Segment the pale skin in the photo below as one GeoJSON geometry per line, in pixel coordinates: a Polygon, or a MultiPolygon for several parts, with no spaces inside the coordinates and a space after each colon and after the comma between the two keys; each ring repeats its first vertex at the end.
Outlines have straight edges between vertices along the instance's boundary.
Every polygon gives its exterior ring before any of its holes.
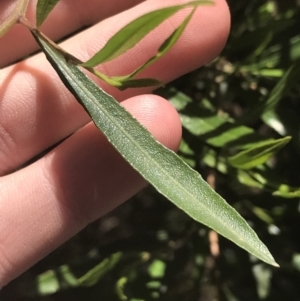
{"type": "MultiPolygon", "coordinates": [[[[35,51],[37,46],[30,34],[20,25],[16,25],[0,42],[0,117],[0,288],[12,280],[86,226],[125,201],[144,187],[146,183],[117,153],[90,121],[89,117],[68,91],[64,87],[43,54],[39,54],[15,64],[9,65],[35,51]],[[65,140],[30,165],[25,164],[63,139],[65,140]]],[[[63,42],[62,47],[84,61],[102,47],[106,40],[115,32],[130,21],[146,12],[168,5],[183,3],[183,0],[120,0],[62,0],[42,28],[43,32],[55,40],[71,34],[84,26],[92,26],[63,42]]],[[[152,77],[168,82],[214,59],[225,45],[228,35],[230,24],[229,12],[225,0],[217,0],[213,7],[199,7],[184,34],[174,48],[157,63],[144,72],[144,76],[152,77]]],[[[99,85],[118,99],[126,109],[134,115],[156,138],[170,149],[177,150],[181,137],[181,125],[177,112],[165,99],[149,94],[150,89],[131,89],[121,93],[98,80],[99,85]]],[[[130,52],[110,63],[102,67],[102,71],[114,75],[119,75],[132,70],[153,54],[162,40],[188,14],[186,10],[179,13],[166,22],[130,52]]],[[[0,22],[5,11],[13,1],[9,0],[0,1],[0,22]]],[[[36,1],[31,0],[27,16],[33,22],[36,1]]]]}

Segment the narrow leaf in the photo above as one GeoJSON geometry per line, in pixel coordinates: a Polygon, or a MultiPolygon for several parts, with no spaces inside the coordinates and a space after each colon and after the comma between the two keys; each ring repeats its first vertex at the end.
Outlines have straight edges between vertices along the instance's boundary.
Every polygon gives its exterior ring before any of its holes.
{"type": "Polygon", "coordinates": [[[150,32],[158,26],[164,21],[173,15],[177,12],[182,9],[191,6],[195,6],[213,4],[213,1],[206,1],[193,1],[180,5],[163,8],[146,14],[136,19],[124,27],[113,36],[105,45],[105,46],[90,59],[86,62],[81,65],[87,67],[93,67],[100,64],[111,60],[119,56],[135,46],[138,42],[142,39],[150,32]]]}
{"type": "Polygon", "coordinates": [[[114,86],[116,87],[120,90],[124,90],[128,88],[136,88],[145,87],[162,86],[163,84],[162,82],[156,79],[150,78],[142,78],[138,79],[128,79],[120,81],[119,80],[119,85],[114,86]]]}
{"type": "Polygon", "coordinates": [[[128,77],[131,78],[147,68],[151,65],[158,60],[170,50],[178,40],[181,35],[188,24],[191,18],[195,11],[195,7],[193,10],[185,19],[172,33],[163,43],[159,48],[157,54],[149,59],[149,60],[140,67],[131,73],[128,77]]]}
{"type": "Polygon", "coordinates": [[[95,75],[110,85],[115,87],[122,91],[128,88],[150,87],[157,86],[162,86],[163,84],[162,82],[156,79],[150,78],[131,79],[127,76],[115,76],[109,77],[104,74],[93,68],[87,68],[87,71],[88,70],[95,75]]]}
{"type": "Polygon", "coordinates": [[[268,112],[267,111],[275,108],[279,102],[283,97],[295,84],[299,82],[300,64],[300,60],[296,62],[285,72],[285,74],[284,75],[271,92],[266,101],[265,102],[264,108],[264,112],[268,112]]]}
{"type": "Polygon", "coordinates": [[[48,270],[37,276],[37,282],[36,280],[37,290],[40,295],[45,296],[53,294],[63,290],[71,288],[78,287],[79,284],[76,277],[72,272],[68,265],[63,265],[55,269],[48,270]],[[62,288],[61,283],[64,283],[62,288]]]}
{"type": "Polygon", "coordinates": [[[299,82],[300,64],[300,60],[292,65],[282,77],[281,79],[272,91],[266,103],[266,108],[262,116],[262,120],[268,125],[272,128],[279,132],[284,128],[280,121],[278,119],[275,110],[279,102],[283,97],[295,84],[299,82]]]}
{"type": "Polygon", "coordinates": [[[123,277],[119,279],[116,284],[116,292],[118,296],[121,301],[127,301],[128,299],[126,295],[125,294],[124,289],[125,291],[125,286],[128,280],[126,277],[123,277]]]}
{"type": "Polygon", "coordinates": [[[177,41],[186,27],[192,16],[195,10],[195,8],[182,23],[173,32],[164,42],[159,48],[157,54],[151,58],[141,66],[131,73],[127,75],[123,76],[119,76],[109,77],[90,67],[87,67],[88,70],[109,84],[119,89],[120,90],[124,90],[128,88],[148,87],[155,86],[161,86],[164,84],[157,79],[147,78],[134,79],[132,78],[152,64],[159,59],[170,50],[177,41]]]}
{"type": "MultiPolygon", "coordinates": [[[[293,187],[283,183],[281,176],[277,174],[275,170],[271,169],[264,165],[258,169],[246,170],[238,169],[232,173],[227,161],[224,157],[219,155],[213,149],[209,149],[205,151],[205,155],[201,159],[204,163],[212,168],[217,169],[220,173],[227,174],[235,180],[241,184],[246,186],[251,187],[262,189],[267,191],[271,191],[274,196],[278,196],[284,198],[300,198],[300,187],[293,187]]],[[[187,152],[188,156],[192,150],[188,150],[187,152]]]]}
{"type": "Polygon", "coordinates": [[[0,23],[0,38],[18,21],[20,17],[24,15],[26,11],[29,1],[30,0],[18,0],[16,5],[12,12],[10,14],[4,21],[1,25],[0,23]]]}
{"type": "Polygon", "coordinates": [[[118,264],[122,257],[122,252],[118,252],[113,254],[109,257],[105,259],[81,277],[78,279],[78,283],[83,286],[92,286],[96,284],[102,277],[110,271],[118,264]]]}
{"type": "Polygon", "coordinates": [[[202,99],[201,105],[190,97],[172,87],[170,92],[172,96],[164,95],[175,107],[179,111],[183,127],[193,135],[197,136],[202,141],[212,146],[225,148],[233,147],[241,149],[242,148],[249,148],[254,143],[267,140],[264,136],[257,134],[252,128],[242,125],[227,114],[215,108],[208,99],[202,99]]]}
{"type": "Polygon", "coordinates": [[[267,117],[263,116],[269,112],[269,111],[273,111],[279,103],[283,98],[298,81],[299,83],[300,64],[300,60],[298,60],[288,69],[284,75],[266,98],[261,102],[263,103],[252,110],[252,111],[241,119],[240,120],[241,123],[246,123],[250,121],[254,120],[261,116],[264,121],[267,121],[267,117]]]}
{"type": "Polygon", "coordinates": [[[300,196],[300,188],[292,187],[289,186],[285,184],[281,184],[283,185],[280,185],[278,190],[274,192],[273,193],[274,196],[279,196],[285,198],[299,198],[300,196]]]}
{"type": "Polygon", "coordinates": [[[48,59],[66,86],[91,116],[95,124],[104,134],[110,142],[131,165],[135,169],[162,194],[194,219],[212,228],[238,245],[267,263],[277,266],[271,254],[245,220],[219,195],[206,183],[200,175],[185,163],[174,153],[155,140],[147,130],[120,105],[116,100],[101,89],[82,72],[80,68],[67,62],[64,57],[34,30],[33,34],[45,53],[48,59]]]}
{"type": "Polygon", "coordinates": [[[39,28],[46,19],[49,14],[60,0],[38,0],[36,8],[36,24],[39,28]]]}
{"type": "Polygon", "coordinates": [[[252,141],[259,141],[266,138],[261,136],[254,132],[252,128],[237,124],[234,120],[225,116],[219,116],[218,114],[210,116],[205,116],[207,112],[203,111],[197,116],[191,116],[183,114],[180,114],[182,124],[184,128],[194,135],[198,136],[201,140],[213,146],[218,147],[226,147],[230,145],[239,146],[241,147],[244,146],[252,141]]]}
{"type": "Polygon", "coordinates": [[[244,169],[250,169],[255,167],[264,163],[268,160],[280,149],[290,141],[291,137],[285,137],[285,138],[259,143],[255,146],[253,146],[235,155],[228,158],[229,163],[234,167],[244,169]]]}

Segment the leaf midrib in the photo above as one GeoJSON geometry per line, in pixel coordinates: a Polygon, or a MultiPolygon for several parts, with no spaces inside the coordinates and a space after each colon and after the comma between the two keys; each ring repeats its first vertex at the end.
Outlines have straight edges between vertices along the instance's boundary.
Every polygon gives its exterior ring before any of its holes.
{"type": "MultiPolygon", "coordinates": [[[[130,135],[117,123],[115,121],[111,116],[106,109],[84,85],[80,85],[80,82],[74,81],[80,88],[85,94],[93,103],[96,107],[100,105],[102,111],[106,116],[119,130],[142,154],[151,162],[155,162],[155,167],[162,171],[163,174],[175,184],[175,186],[180,187],[182,191],[184,191],[188,196],[199,204],[201,208],[205,208],[205,205],[197,200],[197,199],[192,196],[194,195],[188,191],[181,183],[174,180],[164,169],[160,168],[160,164],[155,159],[155,157],[151,157],[135,140],[132,140],[130,135]]],[[[60,65],[63,67],[65,72],[68,73],[72,79],[74,75],[71,71],[70,73],[70,68],[65,68],[65,64],[60,65]]],[[[210,212],[209,214],[212,218],[216,218],[218,216],[210,212]]],[[[164,145],[157,141],[155,142],[164,148],[166,148],[164,145]]],[[[192,170],[197,177],[201,176],[193,170],[192,170]]],[[[129,162],[130,165],[137,169],[133,163],[129,162]]],[[[229,227],[225,223],[221,223],[227,228],[229,227]]],[[[144,175],[144,171],[142,174],[147,180],[147,175],[144,175]]],[[[160,190],[159,190],[162,194],[166,196],[166,194],[160,190]]],[[[158,190],[157,185],[150,183],[157,188],[158,190]]],[[[185,162],[183,163],[189,168],[190,168],[185,162]]],[[[79,67],[73,66],[72,67],[80,69],[79,67]]],[[[148,132],[150,136],[151,135],[154,140],[155,138],[148,132]]],[[[106,138],[114,144],[108,137],[106,138]]],[[[210,189],[212,188],[206,183],[210,189]]],[[[140,126],[144,126],[141,123],[140,126]]],[[[145,127],[143,128],[148,131],[145,127]]],[[[169,150],[173,153],[173,151],[169,150]]],[[[129,112],[126,113],[130,114],[129,112]]],[[[140,170],[137,171],[140,172],[140,170]]]]}

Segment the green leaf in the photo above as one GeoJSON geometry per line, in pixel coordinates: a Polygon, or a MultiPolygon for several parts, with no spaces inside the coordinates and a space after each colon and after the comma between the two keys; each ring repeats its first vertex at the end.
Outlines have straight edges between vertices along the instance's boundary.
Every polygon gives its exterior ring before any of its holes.
{"type": "Polygon", "coordinates": [[[256,216],[267,224],[273,224],[274,222],[274,220],[270,215],[267,210],[264,209],[257,206],[252,206],[251,210],[256,216]]]}
{"type": "MultiPolygon", "coordinates": [[[[291,187],[283,183],[281,177],[273,170],[265,171],[266,167],[253,170],[232,169],[227,159],[224,155],[224,147],[235,145],[235,148],[243,149],[247,149],[258,146],[258,142],[262,143],[266,142],[267,144],[272,141],[254,132],[252,128],[237,124],[235,120],[231,118],[226,114],[216,115],[215,111],[208,99],[202,99],[200,111],[192,98],[172,87],[167,93],[160,93],[172,103],[178,111],[187,113],[187,115],[181,114],[181,118],[184,128],[194,135],[196,135],[208,145],[200,150],[203,155],[199,158],[195,157],[196,152],[182,139],[179,151],[183,159],[193,168],[196,164],[196,159],[200,161],[224,174],[228,174],[233,180],[238,182],[243,185],[271,191],[274,195],[286,198],[295,198],[298,194],[299,188],[291,187]],[[212,149],[209,145],[216,147],[222,147],[222,152],[212,149]],[[282,191],[279,187],[288,187],[288,191],[282,191]],[[190,115],[198,115],[196,117],[190,115]]],[[[298,133],[297,118],[296,114],[291,120],[291,112],[286,112],[292,128],[296,130],[295,135],[298,133]]],[[[284,108],[280,108],[281,114],[284,108]]]]}
{"type": "Polygon", "coordinates": [[[130,299],[129,300],[125,293],[125,287],[128,281],[128,278],[126,277],[122,277],[117,281],[116,286],[116,293],[119,299],[119,300],[124,301],[128,301],[126,300],[133,301],[144,301],[146,300],[132,298],[130,299]]]}
{"type": "Polygon", "coordinates": [[[292,187],[291,187],[287,185],[284,184],[280,185],[278,190],[273,192],[273,195],[285,198],[299,198],[300,196],[300,188],[292,187]]]}
{"type": "Polygon", "coordinates": [[[157,54],[151,58],[141,66],[131,73],[127,75],[123,76],[117,76],[109,77],[90,67],[87,67],[87,69],[104,81],[120,90],[124,90],[128,88],[148,87],[155,86],[161,86],[164,84],[157,79],[147,78],[133,79],[135,76],[147,68],[152,64],[159,59],[170,50],[177,41],[186,27],[192,16],[195,10],[195,8],[188,16],[173,32],[164,42],[159,48],[157,54]]]}
{"type": "MultiPolygon", "coordinates": [[[[108,84],[117,88],[120,90],[124,90],[128,88],[149,87],[158,86],[162,86],[163,84],[162,82],[156,79],[151,78],[147,78],[133,79],[135,76],[144,70],[152,64],[159,59],[170,50],[177,41],[186,27],[195,11],[195,7],[193,10],[186,18],[173,32],[163,43],[159,48],[157,54],[151,58],[141,66],[131,73],[127,75],[123,76],[115,76],[109,77],[91,67],[86,67],[88,70],[101,79],[108,83],[108,84]]],[[[81,64],[81,65],[85,67],[85,64],[81,64]]]]}
{"type": "Polygon", "coordinates": [[[92,286],[96,284],[102,277],[116,266],[119,262],[122,257],[122,252],[118,252],[113,254],[109,257],[105,259],[99,264],[93,268],[84,275],[78,279],[78,282],[83,286],[92,286]]]}
{"type": "Polygon", "coordinates": [[[38,0],[36,8],[36,24],[39,28],[46,19],[49,14],[60,0],[38,0]]]}
{"type": "Polygon", "coordinates": [[[161,193],[195,220],[208,226],[262,260],[272,265],[277,266],[271,254],[245,220],[239,215],[237,211],[227,204],[224,199],[211,188],[196,171],[192,169],[174,153],[155,140],[147,130],[134,118],[111,96],[106,93],[90,80],[80,68],[67,62],[62,54],[50,45],[38,32],[33,30],[32,33],[45,53],[48,59],[66,86],[91,116],[95,124],[104,134],[110,142],[131,165],[135,169],[161,193]]]}
{"type": "Polygon", "coordinates": [[[184,30],[188,24],[195,11],[195,7],[192,11],[185,19],[172,33],[162,44],[159,48],[157,53],[141,66],[126,77],[131,78],[135,76],[147,68],[151,65],[158,60],[170,50],[178,40],[182,34],[184,30]]]}
{"type": "Polygon", "coordinates": [[[202,141],[212,146],[225,148],[233,147],[246,148],[250,146],[251,144],[266,140],[266,138],[256,133],[252,128],[242,125],[231,117],[226,113],[220,110],[216,110],[208,99],[202,98],[201,105],[188,96],[181,92],[179,92],[174,88],[170,90],[171,95],[164,95],[175,107],[179,111],[183,127],[193,135],[197,136],[202,141]]]}
{"type": "Polygon", "coordinates": [[[280,149],[290,141],[291,137],[285,137],[285,138],[263,142],[257,143],[257,145],[249,148],[235,155],[228,158],[229,163],[234,167],[244,169],[250,169],[255,167],[264,163],[268,160],[280,149]]]}
{"type": "Polygon", "coordinates": [[[264,112],[262,115],[262,120],[271,127],[277,130],[280,122],[276,122],[275,118],[276,116],[275,110],[280,100],[282,100],[283,96],[288,93],[295,84],[299,82],[300,64],[300,60],[292,65],[287,71],[271,92],[269,97],[266,102],[264,112]]]}
{"type": "Polygon", "coordinates": [[[150,87],[157,86],[162,86],[163,84],[162,82],[156,79],[150,78],[149,78],[132,79],[127,76],[114,76],[110,77],[92,68],[87,68],[89,71],[110,85],[115,87],[122,91],[128,88],[150,87]]]}
{"type": "Polygon", "coordinates": [[[119,279],[116,284],[116,292],[118,296],[121,301],[127,301],[128,299],[124,292],[126,283],[127,283],[128,279],[125,277],[123,277],[119,279]]]}
{"type": "Polygon", "coordinates": [[[197,137],[206,143],[215,147],[229,148],[235,146],[235,147],[244,148],[248,147],[253,144],[253,142],[257,143],[259,141],[265,141],[266,138],[254,132],[252,128],[242,125],[238,124],[235,120],[225,115],[211,114],[210,113],[208,117],[207,110],[202,109],[197,116],[191,116],[180,113],[181,121],[184,128],[197,137]]]}
{"type": "Polygon", "coordinates": [[[285,72],[285,74],[284,75],[271,92],[267,99],[266,99],[264,107],[264,112],[274,109],[279,102],[288,91],[298,82],[299,82],[300,64],[300,60],[296,62],[285,72]]]}
{"type": "Polygon", "coordinates": [[[255,107],[252,111],[241,119],[240,122],[245,123],[256,119],[256,118],[261,116],[264,121],[268,121],[268,112],[274,110],[278,104],[283,98],[298,81],[299,83],[300,64],[300,60],[298,60],[286,71],[284,75],[270,93],[262,102],[259,106],[255,107]]]}
{"type": "Polygon", "coordinates": [[[63,265],[58,268],[53,270],[49,270],[37,276],[37,288],[39,295],[45,296],[48,295],[59,292],[59,291],[73,287],[77,287],[78,283],[77,279],[71,271],[69,266],[67,265],[63,265]]]}
{"type": "Polygon", "coordinates": [[[236,180],[241,184],[250,187],[256,188],[263,189],[267,191],[271,191],[274,196],[285,198],[300,198],[300,187],[292,187],[286,184],[282,183],[281,177],[273,170],[264,165],[260,166],[260,169],[256,168],[251,170],[247,170],[237,169],[234,173],[228,165],[228,161],[224,157],[219,155],[212,149],[207,149],[201,161],[210,167],[217,169],[220,173],[227,174],[232,177],[236,180]]]}
{"type": "Polygon", "coordinates": [[[42,295],[47,295],[52,294],[58,292],[60,287],[59,282],[59,280],[54,270],[48,270],[48,271],[38,276],[37,281],[37,285],[39,294],[42,295]]]}
{"type": "Polygon", "coordinates": [[[165,274],[166,267],[166,263],[164,261],[157,259],[156,259],[149,265],[148,269],[148,273],[151,278],[163,278],[165,274]]]}
{"type": "Polygon", "coordinates": [[[142,39],[150,32],[158,26],[165,20],[173,15],[180,10],[187,7],[191,6],[195,7],[200,5],[204,5],[213,4],[213,1],[206,1],[193,1],[180,5],[163,8],[146,14],[136,19],[124,27],[119,31],[106,43],[104,47],[91,58],[86,62],[81,65],[87,67],[93,67],[100,64],[111,60],[119,56],[135,46],[138,42],[142,39]]]}
{"type": "Polygon", "coordinates": [[[16,24],[20,17],[24,15],[26,11],[29,1],[30,0],[18,0],[15,7],[8,17],[4,20],[4,22],[0,24],[0,38],[15,24],[16,24]]]}
{"type": "MultiPolygon", "coordinates": [[[[128,88],[150,87],[157,86],[162,86],[163,84],[162,82],[156,79],[150,78],[142,78],[138,79],[127,79],[119,81],[119,85],[114,86],[116,87],[120,90],[124,90],[128,88]]],[[[115,79],[113,76],[112,79],[115,79]]]]}

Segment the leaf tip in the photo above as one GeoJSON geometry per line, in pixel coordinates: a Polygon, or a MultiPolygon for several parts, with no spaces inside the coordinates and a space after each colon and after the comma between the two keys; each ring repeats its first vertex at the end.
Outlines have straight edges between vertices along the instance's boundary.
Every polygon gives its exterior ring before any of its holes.
{"type": "Polygon", "coordinates": [[[280,268],[280,266],[274,259],[273,257],[270,253],[266,256],[268,256],[268,258],[264,258],[264,261],[269,264],[277,268],[280,268]]]}

